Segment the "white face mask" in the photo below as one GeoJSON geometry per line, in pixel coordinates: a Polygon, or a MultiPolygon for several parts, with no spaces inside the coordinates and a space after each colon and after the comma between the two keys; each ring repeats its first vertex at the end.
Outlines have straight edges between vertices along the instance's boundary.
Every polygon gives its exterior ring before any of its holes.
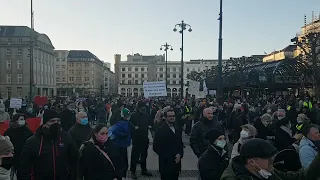
{"type": "Polygon", "coordinates": [[[241,139],[245,139],[249,137],[249,133],[247,131],[243,130],[240,132],[240,135],[241,139]]]}
{"type": "Polygon", "coordinates": [[[215,144],[217,144],[215,145],[221,148],[224,148],[226,144],[226,141],[224,140],[217,140],[215,144]]]}
{"type": "Polygon", "coordinates": [[[258,166],[257,163],[255,163],[256,165],[256,167],[257,165],[260,170],[258,172],[261,177],[265,179],[269,179],[269,177],[273,176],[271,175],[273,174],[268,171],[264,169],[260,168],[259,164],[258,166]]]}
{"type": "Polygon", "coordinates": [[[19,126],[24,126],[26,122],[24,121],[26,120],[18,120],[17,122],[19,126]]]}

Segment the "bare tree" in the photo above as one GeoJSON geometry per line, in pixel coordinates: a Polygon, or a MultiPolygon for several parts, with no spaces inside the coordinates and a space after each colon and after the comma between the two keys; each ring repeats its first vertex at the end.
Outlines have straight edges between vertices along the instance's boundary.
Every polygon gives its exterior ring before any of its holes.
{"type": "Polygon", "coordinates": [[[251,66],[258,65],[256,64],[261,63],[261,60],[253,57],[249,57],[244,56],[237,58],[232,58],[232,57],[226,61],[225,70],[224,68],[224,73],[232,73],[236,75],[234,76],[240,84],[241,90],[241,95],[244,96],[244,90],[247,79],[247,73],[246,69],[251,66]]]}
{"type": "Polygon", "coordinates": [[[298,58],[303,62],[307,64],[310,68],[313,79],[313,83],[317,99],[319,99],[320,97],[320,19],[316,20],[318,21],[313,21],[313,22],[303,27],[303,32],[299,35],[292,39],[291,38],[291,42],[292,42],[298,46],[298,50],[302,51],[301,52],[298,58]]]}
{"type": "Polygon", "coordinates": [[[211,79],[216,77],[218,71],[217,70],[217,66],[212,66],[210,69],[204,70],[200,72],[194,71],[190,72],[187,76],[188,79],[195,81],[202,81],[206,79],[211,79]]]}

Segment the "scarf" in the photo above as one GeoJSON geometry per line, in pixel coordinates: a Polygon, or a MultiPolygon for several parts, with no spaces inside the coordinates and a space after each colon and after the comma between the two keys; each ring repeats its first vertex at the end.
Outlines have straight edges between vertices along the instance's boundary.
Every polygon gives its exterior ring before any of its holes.
{"type": "Polygon", "coordinates": [[[0,167],[0,180],[11,180],[11,170],[3,169],[5,168],[0,167]]]}

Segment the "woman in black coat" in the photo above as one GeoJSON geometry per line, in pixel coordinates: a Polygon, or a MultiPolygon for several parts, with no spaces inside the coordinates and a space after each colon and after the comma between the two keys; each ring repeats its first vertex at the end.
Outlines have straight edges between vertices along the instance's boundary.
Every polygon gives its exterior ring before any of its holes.
{"type": "Polygon", "coordinates": [[[122,160],[120,155],[117,149],[114,145],[108,138],[108,130],[107,125],[103,124],[98,124],[93,130],[93,134],[89,141],[83,144],[80,150],[79,173],[80,179],[87,180],[111,180],[120,179],[123,174],[122,164],[122,160]]]}
{"type": "Polygon", "coordinates": [[[14,164],[15,170],[19,170],[20,158],[21,153],[24,145],[27,139],[33,135],[32,131],[27,127],[26,123],[26,119],[25,115],[19,113],[14,115],[10,123],[10,127],[5,131],[4,136],[9,136],[10,140],[14,146],[14,164]]]}
{"type": "Polygon", "coordinates": [[[210,144],[208,148],[202,155],[199,160],[198,165],[201,180],[213,180],[220,179],[224,171],[228,166],[229,163],[228,154],[224,149],[225,145],[226,147],[226,142],[225,137],[221,131],[217,129],[213,129],[206,134],[206,139],[210,140],[210,144]]]}

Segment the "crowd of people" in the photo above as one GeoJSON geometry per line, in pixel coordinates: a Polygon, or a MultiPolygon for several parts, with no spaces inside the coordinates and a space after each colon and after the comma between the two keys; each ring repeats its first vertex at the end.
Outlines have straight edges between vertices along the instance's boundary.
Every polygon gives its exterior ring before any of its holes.
{"type": "Polygon", "coordinates": [[[41,107],[33,103],[27,104],[20,109],[10,109],[7,101],[0,105],[0,124],[10,120],[10,126],[0,138],[0,180],[14,179],[23,180],[73,180],[77,179],[92,180],[110,180],[126,178],[129,170],[130,178],[138,180],[137,167],[140,163],[142,176],[152,177],[147,165],[150,131],[153,139],[153,151],[158,154],[161,179],[168,180],[175,180],[179,178],[183,161],[185,144],[182,140],[182,136],[189,136],[191,148],[198,159],[195,163],[199,171],[199,179],[206,180],[212,179],[231,180],[257,180],[261,179],[280,180],[311,180],[320,177],[319,167],[320,161],[318,154],[320,146],[320,136],[319,132],[320,118],[320,103],[315,102],[308,98],[271,96],[252,100],[233,98],[220,105],[214,98],[200,99],[186,99],[113,97],[104,99],[86,98],[80,100],[72,99],[56,99],[41,107]],[[41,125],[34,134],[25,119],[41,117],[41,125]],[[128,154],[128,146],[132,146],[130,160],[128,154]]]}

